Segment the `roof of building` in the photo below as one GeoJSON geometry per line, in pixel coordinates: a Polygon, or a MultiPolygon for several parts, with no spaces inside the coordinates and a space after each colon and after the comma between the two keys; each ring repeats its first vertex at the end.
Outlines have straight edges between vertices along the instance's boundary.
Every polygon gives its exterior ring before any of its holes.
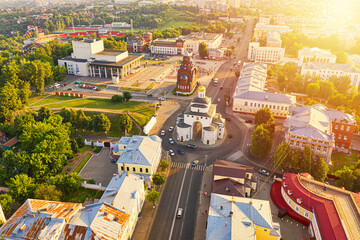
{"type": "Polygon", "coordinates": [[[189,128],[192,126],[183,122],[185,121],[182,119],[178,122],[177,127],[182,128],[189,128]]]}
{"type": "Polygon", "coordinates": [[[239,240],[248,239],[254,239],[255,231],[253,225],[269,229],[273,235],[280,237],[280,231],[274,229],[272,219],[269,201],[254,199],[243,198],[212,193],[211,196],[206,235],[206,240],[226,240],[235,239],[239,240]]]}
{"type": "Polygon", "coordinates": [[[242,184],[232,179],[226,178],[222,179],[220,179],[212,182],[212,193],[221,194],[231,196],[245,197],[245,189],[244,184],[242,184]]]}
{"type": "Polygon", "coordinates": [[[90,65],[99,66],[116,67],[122,67],[127,64],[137,59],[144,57],[144,55],[142,54],[130,54],[129,52],[128,57],[127,57],[117,62],[113,62],[101,61],[96,60],[92,62],[90,62],[90,65]]]}
{"type": "Polygon", "coordinates": [[[337,71],[341,71],[349,73],[360,73],[360,70],[350,64],[331,63],[309,62],[302,65],[302,68],[308,70],[323,70],[325,69],[337,71]]]}
{"type": "MultiPolygon", "coordinates": [[[[128,172],[121,172],[115,175],[111,180],[101,198],[99,202],[111,204],[114,207],[126,213],[131,214],[133,208],[141,207],[137,204],[140,202],[140,191],[144,191],[144,182],[143,178],[138,175],[128,172]]],[[[138,212],[142,209],[137,209],[138,212]]]]}
{"type": "Polygon", "coordinates": [[[12,147],[18,143],[19,141],[17,137],[16,136],[12,138],[5,143],[4,142],[3,146],[12,147]]]}
{"type": "Polygon", "coordinates": [[[161,138],[155,135],[150,136],[141,136],[123,137],[119,140],[118,144],[125,144],[126,147],[117,162],[118,163],[133,164],[151,166],[154,164],[155,157],[157,153],[161,150],[161,142],[162,142],[161,138]]]}
{"type": "Polygon", "coordinates": [[[206,90],[206,88],[202,85],[200,85],[198,89],[198,92],[205,92],[206,90]]]}
{"type": "Polygon", "coordinates": [[[272,31],[269,35],[268,33],[267,41],[270,42],[268,41],[275,42],[280,42],[282,41],[279,33],[275,31],[273,33],[272,31]]]}
{"type": "Polygon", "coordinates": [[[197,97],[195,98],[191,101],[191,104],[196,103],[203,104],[207,104],[211,103],[211,98],[208,97],[202,98],[197,97]]]}
{"type": "Polygon", "coordinates": [[[1,131],[0,132],[0,138],[7,136],[6,135],[6,133],[1,131]]]}
{"type": "Polygon", "coordinates": [[[108,50],[104,50],[94,54],[97,55],[106,55],[113,56],[117,56],[127,51],[114,50],[110,50],[106,49],[108,50]]]}
{"type": "Polygon", "coordinates": [[[210,52],[219,53],[224,53],[224,51],[220,49],[210,48],[208,50],[210,54],[210,52]]]}
{"type": "Polygon", "coordinates": [[[348,239],[347,234],[349,234],[350,239],[357,239],[360,235],[360,225],[358,224],[360,220],[359,202],[354,199],[352,192],[328,185],[326,190],[323,189],[324,183],[316,181],[308,177],[305,177],[291,173],[285,173],[282,180],[282,186],[287,193],[291,192],[290,198],[296,202],[301,201],[301,206],[309,211],[314,213],[320,230],[320,233],[323,239],[348,239]]]}
{"type": "Polygon", "coordinates": [[[335,58],[337,57],[328,50],[321,49],[317,48],[303,48],[298,51],[299,57],[301,53],[301,55],[304,55],[308,57],[312,57],[316,56],[317,57],[322,57],[335,58]]]}
{"type": "Polygon", "coordinates": [[[211,125],[207,127],[203,127],[203,130],[206,131],[212,131],[213,132],[217,130],[217,128],[215,126],[211,125]]]}
{"type": "Polygon", "coordinates": [[[215,175],[232,177],[245,179],[247,173],[252,173],[254,172],[254,168],[249,166],[233,162],[222,160],[216,160],[213,165],[213,176],[215,175]]]}
{"type": "Polygon", "coordinates": [[[233,96],[236,98],[249,100],[260,101],[265,101],[271,103],[276,103],[291,104],[295,103],[295,102],[292,96],[284,94],[271,93],[267,92],[250,91],[246,91],[236,96],[233,96]]]}
{"type": "Polygon", "coordinates": [[[264,90],[267,74],[266,70],[267,68],[266,64],[258,63],[245,63],[242,70],[240,77],[239,77],[234,95],[238,95],[246,91],[262,91],[264,90]]]}
{"type": "Polygon", "coordinates": [[[67,57],[61,58],[60,60],[72,61],[77,62],[87,62],[88,60],[87,59],[83,59],[73,58],[69,56],[67,57]]]}
{"type": "Polygon", "coordinates": [[[360,55],[352,54],[354,55],[349,55],[348,58],[350,61],[356,65],[360,65],[360,55]]]}
{"type": "Polygon", "coordinates": [[[211,104],[209,107],[208,111],[206,113],[194,111],[191,111],[191,109],[192,105],[189,105],[184,112],[184,114],[197,116],[204,117],[212,117],[216,111],[216,104],[211,104]]]}

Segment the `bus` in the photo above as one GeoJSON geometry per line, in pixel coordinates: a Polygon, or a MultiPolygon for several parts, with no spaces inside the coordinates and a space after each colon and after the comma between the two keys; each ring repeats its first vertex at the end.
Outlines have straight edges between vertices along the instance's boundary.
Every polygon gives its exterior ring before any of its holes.
{"type": "Polygon", "coordinates": [[[218,78],[214,78],[213,82],[215,86],[218,84],[218,78]]]}

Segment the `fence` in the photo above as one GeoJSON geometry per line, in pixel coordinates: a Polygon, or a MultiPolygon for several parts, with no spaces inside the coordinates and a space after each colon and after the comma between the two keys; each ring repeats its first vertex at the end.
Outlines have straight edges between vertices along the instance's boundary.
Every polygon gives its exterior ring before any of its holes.
{"type": "Polygon", "coordinates": [[[104,142],[103,141],[99,141],[85,140],[85,145],[91,145],[92,143],[93,142],[94,142],[94,146],[100,147],[104,147],[104,142]]]}
{"type": "Polygon", "coordinates": [[[152,117],[148,123],[144,126],[143,131],[145,134],[148,134],[152,128],[153,128],[156,123],[156,118],[154,117],[152,117]]]}
{"type": "Polygon", "coordinates": [[[97,184],[90,184],[85,181],[82,184],[81,182],[81,186],[87,189],[100,190],[105,191],[106,189],[106,187],[102,186],[101,183],[97,184]]]}

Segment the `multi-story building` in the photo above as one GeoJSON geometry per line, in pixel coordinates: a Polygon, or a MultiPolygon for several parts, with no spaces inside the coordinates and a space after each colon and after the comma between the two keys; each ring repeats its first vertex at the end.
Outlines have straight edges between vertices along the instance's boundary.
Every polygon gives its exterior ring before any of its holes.
{"type": "Polygon", "coordinates": [[[134,36],[127,37],[127,51],[130,52],[144,52],[146,49],[146,42],[144,38],[140,36],[136,35],[132,35],[134,36]]]}
{"type": "Polygon", "coordinates": [[[283,60],[284,58],[285,53],[285,49],[284,48],[274,47],[260,47],[260,42],[251,42],[249,43],[248,56],[248,60],[258,62],[273,64],[275,64],[283,60]]]}
{"type": "Polygon", "coordinates": [[[350,240],[355,240],[360,238],[360,207],[359,194],[335,187],[323,182],[316,181],[307,173],[298,174],[289,173],[285,173],[281,179],[276,179],[271,188],[271,197],[273,201],[279,209],[285,209],[288,216],[308,227],[311,238],[316,240],[325,239],[350,240]]]}
{"type": "Polygon", "coordinates": [[[336,55],[332,54],[329,50],[325,50],[317,48],[303,48],[298,51],[298,57],[300,64],[306,63],[309,62],[331,63],[335,63],[336,61],[336,55]]]}
{"type": "Polygon", "coordinates": [[[280,35],[278,32],[273,32],[269,34],[268,35],[266,45],[266,47],[268,47],[281,48],[282,42],[280,35]]]}
{"type": "Polygon", "coordinates": [[[259,23],[258,21],[259,25],[270,25],[270,18],[268,17],[259,17],[259,23]]]}
{"type": "Polygon", "coordinates": [[[280,224],[272,221],[272,215],[269,201],[256,199],[252,199],[234,196],[230,196],[212,193],[210,200],[210,205],[207,224],[206,235],[206,240],[232,239],[241,240],[277,240],[281,239],[280,224]]]}
{"type": "Polygon", "coordinates": [[[216,49],[212,48],[207,50],[209,51],[209,53],[208,58],[212,60],[219,60],[223,59],[224,55],[224,51],[220,49],[216,49]]]}
{"type": "Polygon", "coordinates": [[[220,47],[222,43],[223,35],[224,34],[212,33],[199,32],[195,32],[185,36],[181,36],[181,39],[185,40],[185,46],[186,50],[190,53],[197,54],[198,52],[198,47],[201,42],[204,42],[207,46],[208,49],[216,49],[220,47]]]}
{"type": "Polygon", "coordinates": [[[351,85],[357,88],[359,87],[360,79],[360,70],[350,64],[327,63],[315,62],[310,62],[302,64],[301,73],[301,75],[306,75],[313,76],[317,75],[323,80],[327,80],[332,76],[342,77],[343,76],[348,76],[351,81],[351,85]]]}
{"type": "Polygon", "coordinates": [[[288,115],[291,108],[296,102],[296,97],[284,94],[271,93],[263,92],[266,90],[266,86],[267,68],[266,64],[256,63],[245,63],[244,65],[236,86],[233,97],[233,111],[238,112],[255,114],[259,109],[266,107],[270,109],[275,117],[285,117],[288,115]]]}
{"type": "Polygon", "coordinates": [[[218,140],[223,138],[225,129],[225,120],[220,113],[216,113],[216,104],[211,104],[211,98],[205,97],[206,90],[204,86],[200,86],[198,89],[198,97],[194,98],[184,112],[177,117],[177,126],[176,124],[177,137],[181,142],[185,141],[194,140],[198,138],[205,144],[209,145],[213,145],[218,140]]]}
{"type": "Polygon", "coordinates": [[[136,173],[146,178],[145,180],[149,181],[154,173],[155,173],[161,158],[162,151],[161,144],[162,140],[157,136],[154,135],[150,136],[142,136],[122,137],[112,150],[111,153],[112,158],[118,158],[117,163],[119,173],[121,171],[136,173]]]}
{"type": "Polygon", "coordinates": [[[176,88],[176,93],[189,94],[190,94],[194,91],[197,84],[197,70],[194,66],[192,61],[191,56],[189,53],[185,52],[182,63],[181,64],[179,69],[178,70],[176,88]]]}
{"type": "Polygon", "coordinates": [[[354,55],[349,55],[348,58],[349,62],[353,65],[358,68],[360,68],[360,55],[352,54],[354,55]]]}
{"type": "Polygon", "coordinates": [[[143,37],[146,43],[148,43],[152,42],[153,38],[152,33],[150,32],[145,32],[144,34],[143,32],[143,37]]]}
{"type": "Polygon", "coordinates": [[[252,191],[255,191],[257,186],[257,179],[254,175],[254,168],[252,167],[237,163],[221,160],[216,160],[213,165],[212,180],[212,185],[211,192],[213,193],[241,197],[250,197],[252,191]]]}
{"type": "Polygon", "coordinates": [[[182,38],[178,38],[176,39],[157,39],[151,42],[150,49],[151,53],[154,54],[174,55],[183,55],[185,52],[185,42],[182,38]]]}
{"type": "Polygon", "coordinates": [[[82,76],[102,77],[115,79],[123,78],[131,74],[135,70],[140,67],[140,59],[145,55],[129,54],[128,51],[105,50],[103,40],[91,39],[86,39],[82,41],[72,41],[73,52],[70,56],[58,60],[59,65],[67,67],[67,73],[82,76]]]}
{"type": "Polygon", "coordinates": [[[260,23],[257,23],[254,29],[254,37],[259,38],[266,37],[269,33],[276,32],[283,34],[292,31],[290,27],[282,25],[264,25],[260,23]]]}
{"type": "Polygon", "coordinates": [[[197,6],[200,8],[199,11],[199,13],[211,13],[211,10],[213,10],[216,12],[225,12],[229,9],[229,5],[225,2],[227,1],[219,1],[221,2],[214,0],[198,0],[197,6]]]}

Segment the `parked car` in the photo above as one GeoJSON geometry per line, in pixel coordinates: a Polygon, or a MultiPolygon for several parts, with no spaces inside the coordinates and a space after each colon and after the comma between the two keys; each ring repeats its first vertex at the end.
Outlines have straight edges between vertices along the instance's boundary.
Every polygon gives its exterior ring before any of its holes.
{"type": "Polygon", "coordinates": [[[245,123],[253,123],[253,120],[246,120],[245,123]]]}
{"type": "Polygon", "coordinates": [[[269,172],[265,171],[267,170],[262,169],[258,171],[260,172],[260,173],[264,175],[269,176],[269,172]]]}
{"type": "Polygon", "coordinates": [[[116,163],[118,159],[114,158],[112,158],[111,161],[111,163],[116,163]]]}
{"type": "Polygon", "coordinates": [[[199,162],[200,161],[196,160],[191,163],[192,167],[195,167],[199,162]]]}
{"type": "Polygon", "coordinates": [[[192,144],[187,144],[188,149],[189,148],[196,149],[196,146],[192,144]]]}
{"type": "Polygon", "coordinates": [[[177,218],[181,219],[179,218],[182,218],[183,210],[182,208],[178,208],[177,215],[176,214],[177,218]]]}
{"type": "Polygon", "coordinates": [[[169,142],[172,146],[174,143],[174,142],[172,138],[169,138],[169,142]]]}
{"type": "Polygon", "coordinates": [[[69,91],[70,91],[74,90],[71,88],[66,89],[69,91]]]}
{"type": "Polygon", "coordinates": [[[178,151],[180,155],[184,155],[184,152],[182,148],[179,148],[178,151]]]}
{"type": "Polygon", "coordinates": [[[230,117],[226,117],[227,122],[228,121],[231,121],[231,118],[230,117]]]}
{"type": "Polygon", "coordinates": [[[162,130],[161,132],[161,136],[165,136],[165,130],[162,130]]]}
{"type": "Polygon", "coordinates": [[[172,132],[174,128],[174,127],[171,126],[169,129],[169,132],[172,132]]]}
{"type": "Polygon", "coordinates": [[[96,91],[102,91],[102,89],[98,87],[97,86],[96,91]]]}
{"type": "Polygon", "coordinates": [[[228,137],[231,138],[234,136],[231,134],[229,134],[228,137]]]}
{"type": "Polygon", "coordinates": [[[169,152],[171,156],[174,156],[175,154],[173,150],[171,149],[170,148],[169,152]]]}
{"type": "Polygon", "coordinates": [[[164,97],[160,97],[159,96],[158,101],[165,101],[165,98],[164,97]]]}
{"type": "Polygon", "coordinates": [[[153,97],[153,94],[149,94],[146,96],[150,97],[153,97]]]}
{"type": "Polygon", "coordinates": [[[218,104],[221,100],[221,98],[218,98],[217,100],[218,104]]]}

